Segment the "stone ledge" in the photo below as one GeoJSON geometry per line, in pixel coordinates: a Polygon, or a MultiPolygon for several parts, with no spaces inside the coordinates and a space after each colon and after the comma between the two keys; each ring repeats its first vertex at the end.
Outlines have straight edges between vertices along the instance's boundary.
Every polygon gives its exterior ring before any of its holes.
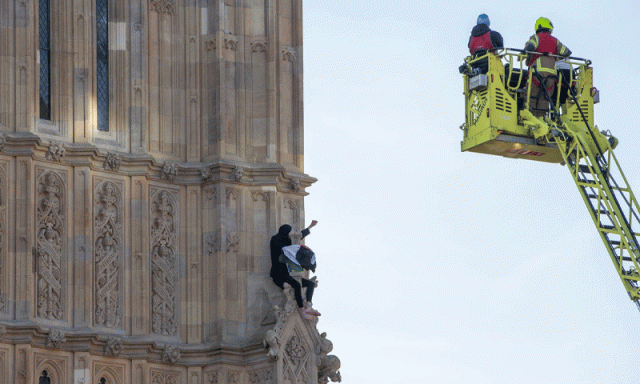
{"type": "Polygon", "coordinates": [[[117,357],[122,359],[137,360],[144,360],[149,363],[166,364],[185,367],[194,366],[205,366],[221,364],[227,364],[239,366],[252,366],[256,364],[267,364],[271,361],[266,355],[267,348],[260,343],[243,347],[225,346],[218,343],[196,344],[187,344],[166,342],[155,340],[151,337],[138,337],[124,336],[94,332],[73,331],[65,328],[43,328],[35,324],[17,324],[5,323],[1,325],[6,329],[6,333],[0,335],[0,344],[29,345],[34,348],[51,349],[56,351],[75,352],[87,352],[95,356],[117,357]]]}
{"type": "Polygon", "coordinates": [[[113,152],[105,151],[92,144],[82,143],[69,143],[45,141],[33,133],[9,133],[0,137],[0,154],[16,157],[28,156],[37,161],[50,162],[76,167],[88,167],[93,171],[111,173],[126,176],[146,176],[149,180],[170,182],[177,185],[205,185],[224,182],[246,186],[276,186],[277,191],[305,196],[309,194],[304,190],[318,180],[306,174],[288,170],[285,166],[274,163],[250,163],[238,161],[224,160],[208,163],[182,162],[160,159],[148,154],[113,152]]]}

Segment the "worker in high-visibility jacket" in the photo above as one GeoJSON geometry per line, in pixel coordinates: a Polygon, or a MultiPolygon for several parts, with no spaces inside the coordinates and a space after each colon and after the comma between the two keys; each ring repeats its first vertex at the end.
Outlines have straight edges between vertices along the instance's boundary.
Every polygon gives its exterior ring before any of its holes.
{"type": "Polygon", "coordinates": [[[571,51],[555,37],[551,36],[553,29],[553,23],[547,18],[541,17],[536,20],[535,27],[536,34],[530,37],[525,46],[524,50],[530,52],[527,61],[530,71],[533,71],[529,108],[534,116],[543,116],[549,111],[549,101],[547,97],[552,95],[558,78],[555,64],[557,57],[548,54],[566,57],[571,56],[571,51]],[[546,89],[546,94],[542,89],[546,89]]]}

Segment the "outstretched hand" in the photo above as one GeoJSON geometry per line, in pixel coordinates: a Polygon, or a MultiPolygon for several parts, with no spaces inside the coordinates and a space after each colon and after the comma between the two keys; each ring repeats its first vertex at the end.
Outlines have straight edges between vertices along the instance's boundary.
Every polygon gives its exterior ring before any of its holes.
{"type": "Polygon", "coordinates": [[[309,229],[313,227],[318,223],[317,220],[312,220],[311,224],[308,227],[309,229]]]}

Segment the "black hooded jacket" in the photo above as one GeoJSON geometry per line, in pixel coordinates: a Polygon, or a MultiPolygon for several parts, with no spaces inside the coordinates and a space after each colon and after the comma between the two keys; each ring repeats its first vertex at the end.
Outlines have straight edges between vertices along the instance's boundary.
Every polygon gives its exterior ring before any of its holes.
{"type": "MultiPolygon", "coordinates": [[[[285,224],[280,227],[278,233],[271,238],[270,245],[271,260],[272,264],[270,275],[274,280],[281,280],[289,276],[289,273],[286,265],[278,260],[282,252],[282,248],[286,246],[293,245],[289,236],[292,229],[290,225],[285,224]]],[[[301,230],[302,238],[303,238],[310,234],[310,230],[308,229],[301,230]]]]}
{"type": "Polygon", "coordinates": [[[503,39],[500,33],[496,31],[492,31],[486,24],[479,24],[474,26],[472,30],[471,35],[469,39],[468,47],[470,48],[471,44],[471,39],[474,37],[478,37],[490,31],[490,40],[494,48],[502,48],[504,47],[503,43],[503,39]]]}

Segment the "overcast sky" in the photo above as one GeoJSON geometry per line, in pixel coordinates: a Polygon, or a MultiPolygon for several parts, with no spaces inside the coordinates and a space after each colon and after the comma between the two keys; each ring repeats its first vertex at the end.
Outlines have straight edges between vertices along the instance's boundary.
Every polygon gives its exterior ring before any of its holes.
{"type": "Polygon", "coordinates": [[[492,29],[501,32],[506,47],[523,48],[539,15],[552,19],[555,35],[578,56],[593,60],[595,84],[602,97],[594,112],[598,129],[608,129],[621,141],[615,152],[632,187],[640,194],[639,80],[640,8],[637,1],[565,2],[378,0],[308,0],[304,2],[305,172],[320,180],[307,191],[306,218],[320,221],[306,242],[317,253],[319,286],[313,303],[323,314],[317,328],[327,333],[341,362],[344,384],[433,383],[632,383],[640,378],[640,314],[625,291],[566,167],[559,165],[460,152],[464,106],[462,78],[457,69],[468,53],[467,41],[478,14],[488,13],[492,29]]]}

